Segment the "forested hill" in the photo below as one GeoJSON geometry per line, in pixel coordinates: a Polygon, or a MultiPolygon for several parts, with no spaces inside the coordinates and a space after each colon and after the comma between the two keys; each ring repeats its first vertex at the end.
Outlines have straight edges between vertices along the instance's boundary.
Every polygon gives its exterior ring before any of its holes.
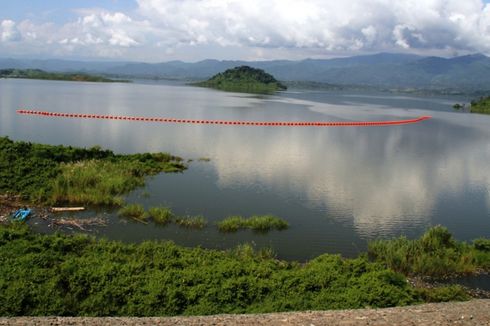
{"type": "Polygon", "coordinates": [[[228,91],[238,92],[257,93],[265,94],[287,89],[285,85],[276,80],[273,76],[260,69],[253,68],[248,66],[239,66],[214,75],[213,77],[206,81],[195,83],[196,86],[208,87],[228,91]]]}

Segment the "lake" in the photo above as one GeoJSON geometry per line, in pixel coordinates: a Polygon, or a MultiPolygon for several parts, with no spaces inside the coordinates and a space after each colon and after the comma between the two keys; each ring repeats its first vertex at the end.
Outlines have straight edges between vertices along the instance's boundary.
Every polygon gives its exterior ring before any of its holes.
{"type": "MultiPolygon", "coordinates": [[[[202,215],[208,219],[209,226],[202,230],[190,230],[171,225],[163,227],[120,219],[114,212],[95,210],[84,212],[80,216],[106,216],[110,225],[95,230],[96,235],[124,241],[140,241],[148,239],[170,240],[182,245],[225,249],[250,241],[258,248],[270,247],[283,259],[306,260],[327,252],[353,256],[366,250],[368,240],[403,235],[417,238],[431,225],[444,224],[460,241],[490,235],[490,116],[456,112],[451,107],[456,102],[469,102],[470,98],[450,97],[423,97],[381,93],[310,91],[293,90],[272,96],[258,96],[224,92],[176,84],[112,83],[84,83],[2,79],[0,83],[0,136],[8,136],[12,139],[42,143],[87,146],[99,145],[119,153],[128,153],[165,151],[193,160],[183,174],[162,174],[148,179],[146,186],[129,194],[126,201],[142,203],[145,207],[167,205],[177,214],[202,215]],[[192,125],[121,121],[53,118],[16,115],[18,108],[63,112],[145,116],[191,119],[297,121],[359,121],[411,119],[423,115],[432,115],[432,119],[411,125],[376,127],[268,127],[192,125]],[[230,215],[252,216],[258,214],[273,214],[289,221],[290,229],[262,234],[246,231],[229,234],[218,233],[214,223],[230,215]],[[198,161],[202,157],[210,158],[209,162],[198,161]]],[[[29,223],[42,233],[50,230],[39,218],[32,218],[29,223]]]]}

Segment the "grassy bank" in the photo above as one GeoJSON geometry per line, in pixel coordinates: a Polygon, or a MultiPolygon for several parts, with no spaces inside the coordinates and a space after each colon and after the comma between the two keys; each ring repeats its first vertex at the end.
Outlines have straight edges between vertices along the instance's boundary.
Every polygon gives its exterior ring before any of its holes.
{"type": "Polygon", "coordinates": [[[455,241],[453,237],[445,227],[437,226],[429,229],[420,239],[410,240],[405,237],[401,237],[393,240],[382,240],[371,242],[368,250],[370,255],[376,260],[385,264],[390,268],[406,275],[423,276],[442,277],[457,274],[470,274],[480,270],[490,270],[490,239],[477,239],[471,244],[455,241]]]}
{"type": "Polygon", "coordinates": [[[98,147],[93,147],[88,149],[65,146],[56,146],[36,144],[25,142],[15,142],[6,137],[0,137],[0,194],[11,194],[20,195],[25,199],[32,202],[43,204],[55,204],[69,203],[76,204],[117,205],[121,204],[123,195],[139,186],[144,185],[144,177],[162,172],[182,172],[186,167],[180,158],[164,153],[151,153],[127,155],[119,155],[107,150],[103,150],[98,147]]]}
{"type": "Polygon", "coordinates": [[[253,216],[249,218],[244,218],[240,216],[231,216],[226,218],[218,223],[218,229],[222,232],[235,232],[241,229],[250,229],[259,232],[266,232],[272,229],[281,230],[287,229],[289,225],[286,221],[280,218],[270,215],[265,215],[261,216],[253,216]]]}
{"type": "MultiPolygon", "coordinates": [[[[251,246],[245,245],[229,251],[183,248],[169,242],[146,242],[139,244],[131,244],[102,240],[80,235],[71,236],[59,234],[49,235],[34,234],[24,225],[0,226],[0,316],[23,315],[71,315],[104,316],[128,315],[143,316],[211,314],[222,313],[240,313],[372,307],[385,307],[410,304],[427,300],[427,295],[409,286],[404,276],[385,267],[381,263],[369,262],[365,256],[355,259],[344,259],[337,255],[322,255],[304,264],[283,261],[272,258],[268,251],[255,252],[251,246]]],[[[436,297],[432,294],[432,300],[465,298],[460,289],[446,289],[445,296],[436,297]]]]}

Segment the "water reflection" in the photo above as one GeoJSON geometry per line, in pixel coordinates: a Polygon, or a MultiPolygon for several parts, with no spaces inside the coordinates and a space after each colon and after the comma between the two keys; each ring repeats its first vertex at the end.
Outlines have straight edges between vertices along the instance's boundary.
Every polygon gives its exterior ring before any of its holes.
{"type": "Polygon", "coordinates": [[[133,233],[124,235],[132,240],[151,236],[171,238],[188,245],[227,246],[249,239],[271,245],[278,251],[293,258],[306,257],[326,251],[347,252],[362,239],[401,234],[418,235],[430,224],[443,223],[462,238],[485,236],[490,224],[490,141],[490,117],[450,112],[447,108],[450,99],[420,98],[347,94],[299,93],[261,98],[180,86],[73,83],[0,80],[1,134],[17,139],[83,146],[99,145],[120,152],[169,151],[188,158],[210,157],[211,161],[204,168],[194,165],[183,176],[161,176],[149,181],[150,200],[129,197],[149,204],[168,203],[175,211],[200,213],[213,220],[232,214],[274,213],[289,220],[293,228],[283,233],[271,234],[265,238],[247,234],[224,236],[211,230],[198,235],[175,229],[137,229],[144,226],[135,226],[133,233]],[[376,120],[409,118],[429,114],[434,118],[415,125],[367,128],[263,128],[239,126],[173,125],[119,121],[107,121],[19,117],[13,112],[20,107],[47,109],[51,111],[173,117],[199,119],[276,120],[376,120]]]}

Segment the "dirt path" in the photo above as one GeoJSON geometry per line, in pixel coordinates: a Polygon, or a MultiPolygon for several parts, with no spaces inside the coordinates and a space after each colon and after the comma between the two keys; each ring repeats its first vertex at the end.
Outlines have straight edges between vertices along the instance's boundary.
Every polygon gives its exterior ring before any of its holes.
{"type": "Polygon", "coordinates": [[[262,314],[252,315],[221,315],[198,317],[137,318],[87,318],[47,317],[33,318],[29,317],[9,318],[0,318],[0,325],[108,325],[112,326],[119,325],[305,325],[309,326],[328,325],[401,325],[405,326],[414,325],[490,325],[490,299],[474,300],[466,302],[427,304],[415,306],[380,309],[369,309],[307,312],[262,314]]]}

